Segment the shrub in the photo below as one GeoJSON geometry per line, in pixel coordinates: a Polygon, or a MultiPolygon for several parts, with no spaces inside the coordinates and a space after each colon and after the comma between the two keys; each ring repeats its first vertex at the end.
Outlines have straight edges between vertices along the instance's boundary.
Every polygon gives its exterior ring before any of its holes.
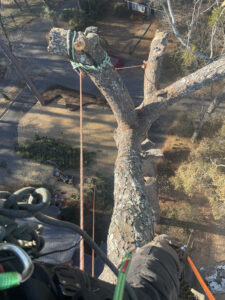
{"type": "MultiPolygon", "coordinates": [[[[80,148],[74,148],[71,146],[54,139],[46,137],[42,137],[36,136],[35,140],[31,142],[27,142],[23,143],[18,147],[17,151],[21,154],[23,158],[35,160],[42,163],[46,163],[49,160],[55,162],[59,168],[64,169],[71,168],[75,169],[79,169],[80,163],[80,158],[79,160],[80,152],[80,148]]],[[[92,160],[95,153],[84,151],[84,166],[87,166],[92,160]]]]}
{"type": "Polygon", "coordinates": [[[195,150],[193,150],[188,161],[181,164],[175,173],[175,175],[170,180],[171,182],[177,190],[183,190],[189,197],[193,197],[197,192],[203,193],[207,196],[211,203],[215,219],[225,215],[225,184],[224,186],[225,178],[225,123],[214,137],[215,138],[204,138],[195,150]]]}
{"type": "Polygon", "coordinates": [[[224,9],[220,7],[221,8],[215,8],[213,9],[210,17],[209,18],[208,24],[211,28],[212,27],[217,23],[218,26],[224,26],[225,17],[225,13],[224,9]]]}
{"type": "Polygon", "coordinates": [[[178,50],[176,50],[173,54],[169,55],[170,61],[171,64],[173,69],[175,69],[175,72],[178,74],[183,74],[183,61],[181,57],[181,52],[179,48],[178,50]]]}
{"type": "Polygon", "coordinates": [[[194,53],[196,50],[196,46],[192,46],[191,50],[186,48],[183,52],[181,56],[183,60],[184,66],[186,67],[190,67],[194,65],[197,65],[198,62],[196,54],[194,53]]]}

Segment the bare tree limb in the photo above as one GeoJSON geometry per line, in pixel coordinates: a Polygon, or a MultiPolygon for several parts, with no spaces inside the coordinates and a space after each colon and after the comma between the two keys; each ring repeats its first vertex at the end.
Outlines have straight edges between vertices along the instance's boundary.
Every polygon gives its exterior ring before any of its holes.
{"type": "Polygon", "coordinates": [[[150,47],[150,51],[145,71],[144,84],[144,100],[143,104],[149,103],[149,101],[153,101],[153,99],[151,99],[152,93],[156,91],[159,87],[159,80],[161,63],[167,46],[168,38],[168,34],[164,32],[161,32],[157,31],[153,40],[150,47]]]}
{"type": "Polygon", "coordinates": [[[211,157],[210,159],[211,162],[216,168],[220,167],[224,167],[225,169],[225,164],[217,164],[215,159],[214,161],[211,157]]]}
{"type": "Polygon", "coordinates": [[[215,6],[216,3],[217,5],[217,1],[216,1],[206,9],[199,14],[203,14],[209,10],[214,6],[215,6]]]}
{"type": "MultiPolygon", "coordinates": [[[[192,50],[192,48],[182,36],[179,32],[177,28],[177,27],[176,23],[175,18],[172,7],[171,2],[172,1],[168,0],[167,1],[168,10],[167,11],[165,4],[164,6],[163,0],[159,0],[169,21],[175,35],[184,47],[188,49],[192,50]]],[[[209,57],[202,53],[197,50],[195,50],[194,53],[200,58],[204,60],[208,61],[210,60],[209,57]]]]}
{"type": "Polygon", "coordinates": [[[225,6],[220,13],[212,28],[212,30],[210,42],[210,58],[214,57],[213,56],[213,51],[214,41],[214,37],[216,33],[217,29],[217,25],[220,18],[223,14],[225,10],[225,6]]]}
{"type": "Polygon", "coordinates": [[[192,93],[213,82],[223,78],[225,75],[225,56],[223,56],[219,59],[211,63],[191,74],[179,80],[165,88],[156,92],[157,96],[159,97],[159,101],[166,101],[168,105],[173,105],[171,104],[178,102],[182,98],[192,93]]]}
{"type": "Polygon", "coordinates": [[[202,0],[195,0],[194,7],[193,9],[191,22],[189,26],[189,28],[187,36],[187,44],[189,47],[191,35],[193,26],[194,26],[194,24],[198,18],[199,14],[199,10],[202,2],[202,0]],[[195,13],[196,11],[196,6],[199,4],[197,15],[197,17],[195,13]]]}

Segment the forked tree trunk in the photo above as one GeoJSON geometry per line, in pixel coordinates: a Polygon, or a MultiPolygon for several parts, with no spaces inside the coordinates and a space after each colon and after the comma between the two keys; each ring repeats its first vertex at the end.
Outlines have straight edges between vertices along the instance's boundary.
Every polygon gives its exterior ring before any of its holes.
{"type": "MultiPolygon", "coordinates": [[[[143,245],[152,239],[154,234],[154,217],[152,210],[155,193],[147,194],[143,177],[142,168],[142,161],[140,156],[141,148],[141,143],[145,138],[145,134],[151,125],[167,108],[167,107],[206,85],[225,76],[225,56],[190,75],[183,78],[165,88],[160,90],[159,74],[162,57],[166,49],[167,41],[167,34],[160,32],[156,32],[156,35],[151,44],[150,52],[145,72],[145,74],[149,80],[145,81],[144,92],[145,97],[139,107],[135,108],[132,100],[119,75],[111,64],[102,64],[107,53],[101,48],[96,27],[89,27],[83,32],[79,32],[76,37],[74,45],[71,45],[74,49],[76,61],[85,65],[103,65],[100,69],[85,70],[87,74],[105,97],[115,116],[118,126],[115,135],[115,139],[118,151],[118,154],[115,165],[114,178],[114,207],[107,240],[108,256],[117,267],[120,264],[125,253],[143,245]]],[[[53,53],[64,57],[68,60],[67,45],[67,31],[59,28],[54,28],[50,31],[48,50],[53,53]]],[[[106,267],[101,278],[113,283],[113,277],[111,272],[106,267]]]]}

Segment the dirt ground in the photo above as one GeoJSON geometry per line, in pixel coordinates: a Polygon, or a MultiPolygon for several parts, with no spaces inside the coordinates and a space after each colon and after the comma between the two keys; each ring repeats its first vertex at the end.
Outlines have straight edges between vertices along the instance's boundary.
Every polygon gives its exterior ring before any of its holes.
{"type": "MultiPolygon", "coordinates": [[[[21,120],[18,129],[18,140],[19,144],[25,141],[29,141],[34,139],[36,134],[41,137],[46,136],[60,140],[75,147],[80,147],[79,140],[80,127],[79,92],[57,88],[49,91],[46,91],[43,95],[45,100],[50,101],[50,99],[54,99],[48,105],[43,107],[38,102],[21,120]],[[69,105],[70,109],[65,106],[69,105]]],[[[94,162],[85,169],[86,176],[93,176],[98,172],[107,177],[112,176],[116,154],[116,149],[113,137],[113,132],[116,126],[114,117],[109,107],[104,104],[96,104],[101,103],[101,99],[83,93],[83,131],[84,149],[95,153],[94,162]]]]}

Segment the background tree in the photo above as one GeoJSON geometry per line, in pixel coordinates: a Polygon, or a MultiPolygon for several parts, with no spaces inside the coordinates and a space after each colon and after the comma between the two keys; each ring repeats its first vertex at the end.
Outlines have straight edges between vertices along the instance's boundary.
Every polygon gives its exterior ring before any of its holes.
{"type": "MultiPolygon", "coordinates": [[[[166,0],[166,4],[163,0],[159,0],[171,26],[173,32],[184,48],[182,55],[181,55],[184,62],[184,65],[188,67],[194,64],[195,66],[204,65],[224,54],[225,48],[225,2],[221,0],[204,2],[201,0],[194,0],[193,3],[192,12],[189,18],[188,13],[186,20],[181,20],[188,25],[187,26],[186,38],[181,35],[178,28],[175,15],[171,4],[171,0],[166,0]],[[204,43],[202,47],[200,45],[204,43]]],[[[204,113],[200,113],[200,119],[199,124],[192,136],[192,142],[196,142],[202,127],[209,118],[212,113],[224,98],[224,91],[220,91],[212,101],[208,108],[204,110],[204,113]]]]}

